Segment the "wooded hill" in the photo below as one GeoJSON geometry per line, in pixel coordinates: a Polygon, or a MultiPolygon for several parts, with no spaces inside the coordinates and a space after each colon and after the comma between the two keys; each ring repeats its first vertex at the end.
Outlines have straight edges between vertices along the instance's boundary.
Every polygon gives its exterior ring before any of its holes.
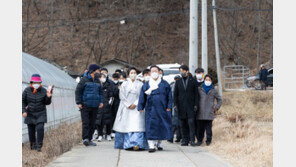
{"type": "MultiPolygon", "coordinates": [[[[189,40],[189,0],[76,0],[23,0],[22,24],[23,30],[23,51],[43,59],[46,59],[68,67],[72,70],[79,72],[83,72],[90,63],[101,63],[109,59],[117,58],[140,67],[145,67],[151,64],[168,63],[173,63],[188,64],[189,40]],[[119,24],[122,19],[126,19],[126,24],[119,24]]],[[[256,68],[258,63],[264,63],[272,60],[273,23],[272,14],[272,0],[216,0],[218,28],[221,56],[221,65],[238,64],[242,64],[250,68],[256,68]]],[[[208,45],[209,67],[215,68],[215,55],[212,10],[212,2],[208,0],[208,45]]],[[[201,36],[201,14],[199,11],[199,39],[201,36]]],[[[199,40],[199,58],[201,53],[201,40],[199,40]]]]}

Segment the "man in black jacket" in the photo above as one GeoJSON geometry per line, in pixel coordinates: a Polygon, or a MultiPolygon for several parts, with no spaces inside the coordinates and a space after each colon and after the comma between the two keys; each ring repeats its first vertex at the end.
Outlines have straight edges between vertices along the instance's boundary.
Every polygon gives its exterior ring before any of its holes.
{"type": "Polygon", "coordinates": [[[184,65],[183,65],[179,67],[180,74],[181,72],[182,79],[177,80],[175,84],[174,97],[174,104],[175,102],[177,108],[178,114],[179,123],[181,127],[182,141],[181,146],[187,146],[190,140],[190,146],[195,146],[195,112],[197,111],[198,101],[198,95],[197,82],[190,76],[189,75],[189,70],[188,66],[184,65]]]}
{"type": "Polygon", "coordinates": [[[95,126],[95,122],[98,110],[98,108],[102,108],[103,106],[102,88],[99,82],[97,75],[100,71],[99,70],[99,66],[95,64],[90,64],[88,72],[84,73],[84,75],[76,87],[75,96],[76,103],[81,112],[82,126],[82,134],[83,144],[86,146],[90,145],[92,146],[96,146],[96,144],[91,141],[93,132],[94,132],[95,126]]]}

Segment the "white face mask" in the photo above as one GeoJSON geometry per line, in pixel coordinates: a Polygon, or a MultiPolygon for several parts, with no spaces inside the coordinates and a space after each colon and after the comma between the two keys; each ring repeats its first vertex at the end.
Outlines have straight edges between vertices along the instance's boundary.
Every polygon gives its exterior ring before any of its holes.
{"type": "Polygon", "coordinates": [[[158,78],[159,74],[156,72],[152,72],[151,75],[152,78],[154,79],[158,78]]]}
{"type": "Polygon", "coordinates": [[[103,77],[100,79],[102,83],[105,83],[106,82],[106,78],[103,77]]]}
{"type": "Polygon", "coordinates": [[[118,80],[116,80],[112,81],[116,84],[118,83],[118,80]]]}
{"type": "Polygon", "coordinates": [[[124,80],[122,79],[120,79],[119,82],[124,82],[124,80]]]}
{"type": "Polygon", "coordinates": [[[136,78],[136,74],[131,74],[129,75],[130,79],[135,80],[136,78]]]}
{"type": "Polygon", "coordinates": [[[161,74],[158,76],[161,78],[164,76],[161,74]]]}
{"type": "Polygon", "coordinates": [[[34,89],[38,89],[40,86],[40,84],[32,84],[32,85],[34,89]]]}
{"type": "Polygon", "coordinates": [[[145,76],[144,79],[145,81],[149,81],[150,80],[150,76],[145,76]]]}
{"type": "Polygon", "coordinates": [[[206,81],[204,82],[206,86],[209,86],[213,83],[210,81],[206,81]]]}
{"type": "Polygon", "coordinates": [[[201,74],[196,74],[196,78],[199,80],[201,80],[203,75],[201,74]]]}

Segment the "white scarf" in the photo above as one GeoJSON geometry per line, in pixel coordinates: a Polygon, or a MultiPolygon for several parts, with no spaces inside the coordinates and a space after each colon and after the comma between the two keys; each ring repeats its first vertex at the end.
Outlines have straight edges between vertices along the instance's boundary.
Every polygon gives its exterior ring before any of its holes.
{"type": "Polygon", "coordinates": [[[136,82],[135,84],[136,80],[133,82],[132,81],[130,78],[127,78],[127,85],[128,83],[127,90],[128,94],[129,92],[135,89],[135,86],[136,82]]]}
{"type": "Polygon", "coordinates": [[[158,89],[158,86],[161,81],[161,77],[157,77],[159,78],[156,80],[155,80],[152,78],[150,78],[149,83],[150,88],[146,91],[144,92],[148,95],[150,95],[152,91],[158,89]]]}

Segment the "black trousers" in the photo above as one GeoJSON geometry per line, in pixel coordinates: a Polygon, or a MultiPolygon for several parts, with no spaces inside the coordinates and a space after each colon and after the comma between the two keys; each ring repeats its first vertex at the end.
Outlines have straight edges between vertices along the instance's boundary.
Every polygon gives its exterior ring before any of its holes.
{"type": "Polygon", "coordinates": [[[44,123],[37,123],[39,124],[34,125],[36,124],[28,124],[27,126],[28,128],[29,140],[31,144],[36,143],[42,146],[43,141],[44,137],[44,123]],[[36,131],[37,133],[37,142],[36,139],[36,131]]]}
{"type": "Polygon", "coordinates": [[[214,121],[210,120],[198,120],[196,121],[197,123],[197,139],[199,142],[203,142],[202,141],[204,137],[204,133],[206,132],[207,142],[211,142],[212,140],[212,122],[214,121]]]}
{"type": "Polygon", "coordinates": [[[97,126],[98,132],[98,136],[103,136],[103,129],[105,125],[106,127],[106,135],[110,135],[111,133],[112,128],[112,124],[102,124],[104,125],[99,125],[97,126]]]}
{"type": "Polygon", "coordinates": [[[182,143],[188,143],[189,141],[194,142],[195,142],[195,118],[190,118],[186,119],[179,119],[179,124],[181,128],[182,143]]]}
{"type": "Polygon", "coordinates": [[[91,140],[95,129],[95,121],[97,116],[98,110],[97,108],[90,108],[84,109],[84,107],[81,111],[82,127],[82,138],[83,140],[87,139],[91,140]]]}

